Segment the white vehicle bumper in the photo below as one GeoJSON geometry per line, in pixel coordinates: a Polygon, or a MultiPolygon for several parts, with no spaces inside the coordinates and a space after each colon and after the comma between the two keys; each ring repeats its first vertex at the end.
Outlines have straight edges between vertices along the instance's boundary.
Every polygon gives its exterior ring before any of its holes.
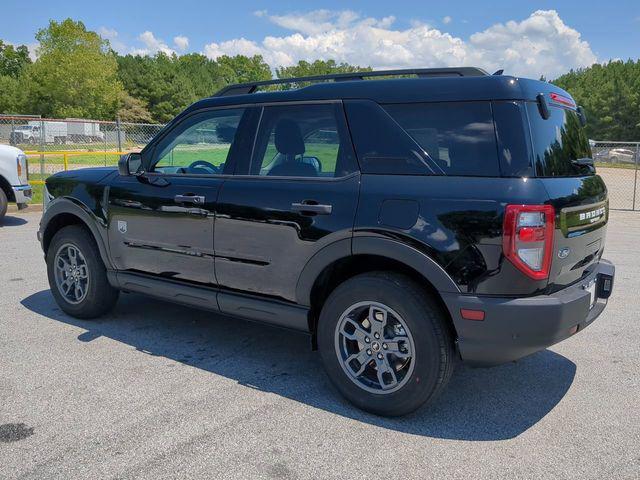
{"type": "Polygon", "coordinates": [[[12,188],[14,193],[15,199],[16,205],[17,203],[19,209],[25,208],[27,203],[31,202],[32,196],[32,190],[31,186],[27,184],[28,185],[14,186],[12,188]]]}

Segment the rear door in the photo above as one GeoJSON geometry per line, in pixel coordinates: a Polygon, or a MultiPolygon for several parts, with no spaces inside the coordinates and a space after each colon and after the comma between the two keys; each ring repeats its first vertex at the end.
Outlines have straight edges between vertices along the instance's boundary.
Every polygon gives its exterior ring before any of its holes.
{"type": "Polygon", "coordinates": [[[559,289],[580,279],[601,257],[604,249],[606,226],[608,219],[608,202],[607,191],[604,181],[587,167],[578,165],[578,160],[592,157],[591,149],[575,108],[554,102],[554,98],[561,98],[565,102],[573,103],[571,99],[554,94],[549,101],[550,118],[544,119],[540,114],[537,103],[527,102],[527,111],[529,119],[536,174],[540,179],[549,194],[550,202],[555,207],[557,224],[549,282],[552,289],[559,289]]]}
{"type": "MultiPolygon", "coordinates": [[[[292,301],[296,300],[296,285],[301,272],[309,260],[324,247],[340,240],[351,238],[360,181],[354,154],[346,126],[341,102],[264,106],[252,155],[239,162],[234,176],[225,181],[219,196],[215,234],[216,260],[216,276],[221,287],[247,293],[265,295],[292,301]]],[[[350,243],[346,242],[346,253],[350,253],[350,243]]]]}

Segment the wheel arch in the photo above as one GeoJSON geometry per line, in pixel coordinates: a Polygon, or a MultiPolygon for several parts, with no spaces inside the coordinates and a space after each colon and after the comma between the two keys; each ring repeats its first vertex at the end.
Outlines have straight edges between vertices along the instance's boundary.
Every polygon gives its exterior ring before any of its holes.
{"type": "Polygon", "coordinates": [[[447,272],[430,257],[416,249],[399,241],[377,237],[356,237],[352,241],[348,239],[342,240],[326,247],[315,255],[308,263],[300,276],[296,291],[298,303],[310,307],[309,320],[309,331],[316,333],[317,321],[323,302],[339,284],[350,278],[359,274],[374,271],[392,271],[406,275],[432,294],[450,320],[450,326],[455,339],[455,328],[448,309],[440,293],[460,293],[459,288],[447,272]]]}
{"type": "Polygon", "coordinates": [[[15,202],[15,195],[10,183],[8,181],[4,176],[0,175],[0,188],[5,194],[9,202],[15,202]]]}
{"type": "Polygon", "coordinates": [[[111,268],[112,264],[110,260],[103,236],[100,232],[98,226],[99,220],[83,205],[77,203],[69,199],[63,198],[51,203],[43,215],[40,227],[42,248],[46,254],[53,237],[60,229],[70,225],[81,225],[90,233],[97,245],[101,256],[104,263],[107,268],[111,268]]]}

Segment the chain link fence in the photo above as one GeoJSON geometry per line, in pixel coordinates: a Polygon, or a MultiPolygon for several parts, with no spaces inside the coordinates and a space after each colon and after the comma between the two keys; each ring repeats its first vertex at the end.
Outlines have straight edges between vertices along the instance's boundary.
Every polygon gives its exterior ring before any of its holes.
{"type": "Polygon", "coordinates": [[[624,210],[640,210],[640,195],[638,181],[638,169],[640,161],[640,142],[616,142],[594,141],[592,145],[592,152],[597,172],[604,180],[608,188],[610,208],[624,210]]]}
{"type": "Polygon", "coordinates": [[[19,115],[6,116],[0,115],[0,143],[16,146],[27,153],[29,160],[29,178],[32,183],[37,183],[52,174],[62,170],[95,166],[115,166],[120,154],[141,149],[159,132],[164,125],[122,122],[117,120],[112,122],[81,119],[45,119],[37,116],[19,115]]]}
{"type": "MultiPolygon", "coordinates": [[[[29,178],[34,187],[34,191],[38,191],[37,186],[42,183],[47,176],[62,170],[95,166],[116,166],[120,154],[132,151],[139,151],[159,132],[163,125],[114,121],[100,121],[81,119],[46,119],[36,116],[24,115],[0,116],[0,144],[14,145],[27,153],[29,160],[29,178]]],[[[605,179],[609,192],[610,209],[640,210],[640,192],[638,192],[638,171],[640,160],[640,142],[616,142],[592,141],[592,151],[598,174],[605,179]]]]}

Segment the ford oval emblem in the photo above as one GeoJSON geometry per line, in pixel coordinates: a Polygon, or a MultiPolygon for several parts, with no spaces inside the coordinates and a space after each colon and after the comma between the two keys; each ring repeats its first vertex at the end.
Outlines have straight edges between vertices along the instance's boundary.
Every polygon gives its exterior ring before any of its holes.
{"type": "Polygon", "coordinates": [[[570,248],[568,247],[562,247],[558,252],[558,257],[562,259],[567,258],[570,253],[570,248]]]}

